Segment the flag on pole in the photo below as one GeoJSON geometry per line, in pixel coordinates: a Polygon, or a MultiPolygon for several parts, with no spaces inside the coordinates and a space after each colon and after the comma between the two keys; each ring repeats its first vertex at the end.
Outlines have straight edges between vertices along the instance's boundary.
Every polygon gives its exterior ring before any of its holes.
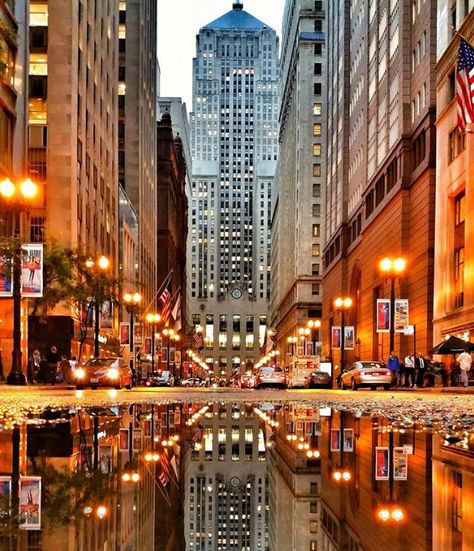
{"type": "Polygon", "coordinates": [[[274,344],[270,331],[267,331],[267,336],[265,348],[265,354],[269,354],[273,348],[274,344]]]}
{"type": "Polygon", "coordinates": [[[181,314],[181,295],[179,294],[176,300],[176,302],[173,308],[172,312],[172,316],[175,321],[175,329],[174,327],[175,332],[179,332],[180,331],[182,327],[181,314]]]}
{"type": "Polygon", "coordinates": [[[161,317],[162,321],[166,324],[169,320],[171,312],[171,294],[168,287],[170,282],[167,282],[159,298],[162,308],[161,317]]]}
{"type": "Polygon", "coordinates": [[[458,127],[463,133],[466,129],[466,125],[474,122],[474,48],[461,37],[460,42],[458,56],[456,74],[456,99],[458,111],[458,127]]]}
{"type": "Polygon", "coordinates": [[[202,332],[196,332],[193,336],[196,348],[199,352],[203,350],[204,348],[204,340],[202,332]]]}
{"type": "Polygon", "coordinates": [[[202,440],[204,433],[204,427],[200,422],[196,427],[194,433],[192,437],[192,441],[196,443],[200,443],[202,440]]]}
{"type": "Polygon", "coordinates": [[[165,489],[170,480],[169,465],[169,459],[165,451],[160,457],[161,469],[160,473],[158,477],[159,480],[165,489]]]}

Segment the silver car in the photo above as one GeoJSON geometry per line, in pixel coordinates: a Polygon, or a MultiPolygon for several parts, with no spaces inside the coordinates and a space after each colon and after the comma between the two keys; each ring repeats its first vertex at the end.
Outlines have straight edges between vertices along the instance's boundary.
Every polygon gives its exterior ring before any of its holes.
{"type": "Polygon", "coordinates": [[[390,370],[389,370],[380,363],[376,361],[357,361],[350,366],[350,370],[343,373],[341,377],[341,383],[342,389],[353,388],[351,389],[356,390],[360,387],[364,386],[369,387],[374,390],[378,387],[383,386],[385,390],[389,390],[391,386],[392,374],[390,370]]]}

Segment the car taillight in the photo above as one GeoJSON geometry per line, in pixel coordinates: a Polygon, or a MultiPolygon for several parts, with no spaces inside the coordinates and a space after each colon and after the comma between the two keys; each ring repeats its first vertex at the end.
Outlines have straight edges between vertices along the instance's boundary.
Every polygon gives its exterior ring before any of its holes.
{"type": "Polygon", "coordinates": [[[389,370],[388,369],[385,373],[385,375],[391,375],[391,371],[389,370]]]}

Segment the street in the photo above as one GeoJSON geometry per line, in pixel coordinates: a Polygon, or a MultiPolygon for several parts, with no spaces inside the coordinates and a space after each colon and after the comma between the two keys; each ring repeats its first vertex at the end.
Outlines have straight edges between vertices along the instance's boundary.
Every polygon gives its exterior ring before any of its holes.
{"type": "Polygon", "coordinates": [[[36,387],[15,387],[1,386],[0,391],[0,418],[7,419],[23,418],[27,414],[39,413],[46,408],[56,409],[107,406],[136,403],[166,403],[245,402],[249,403],[286,402],[296,402],[307,405],[349,410],[366,414],[381,414],[419,421],[448,421],[473,410],[474,400],[472,394],[473,390],[436,388],[430,389],[381,391],[361,390],[356,392],[339,390],[297,389],[286,390],[272,389],[253,390],[229,388],[171,388],[163,387],[153,388],[139,387],[132,390],[90,389],[78,391],[72,388],[44,386],[36,387]]]}

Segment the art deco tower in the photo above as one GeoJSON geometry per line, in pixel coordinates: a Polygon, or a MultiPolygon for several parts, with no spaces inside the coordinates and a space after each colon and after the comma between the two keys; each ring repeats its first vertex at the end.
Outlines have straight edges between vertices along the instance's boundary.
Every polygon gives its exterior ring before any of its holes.
{"type": "Polygon", "coordinates": [[[265,334],[270,275],[270,239],[269,226],[271,190],[278,154],[277,120],[279,59],[277,33],[244,10],[242,3],[234,3],[232,10],[202,28],[197,37],[193,73],[193,111],[191,115],[193,167],[192,194],[190,204],[190,236],[191,272],[188,279],[191,290],[191,306],[194,324],[205,326],[206,360],[214,363],[214,371],[223,375],[238,371],[240,364],[252,365],[265,334]]]}

